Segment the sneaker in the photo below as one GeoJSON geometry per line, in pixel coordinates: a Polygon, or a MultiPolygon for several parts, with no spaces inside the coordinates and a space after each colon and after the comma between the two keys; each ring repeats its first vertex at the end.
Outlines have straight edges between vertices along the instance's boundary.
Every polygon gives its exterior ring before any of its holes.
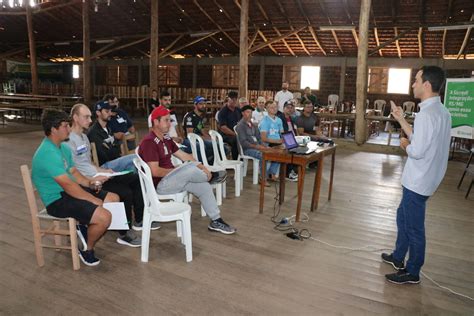
{"type": "Polygon", "coordinates": [[[211,231],[215,231],[220,232],[224,234],[234,234],[236,231],[236,229],[223,221],[222,218],[217,218],[219,219],[213,220],[211,221],[208,227],[209,230],[211,231]]]}
{"type": "MultiPolygon", "coordinates": [[[[139,221],[141,222],[135,222],[132,226],[133,230],[138,231],[142,231],[143,225],[143,221],[139,221]]],[[[151,230],[157,230],[161,228],[159,222],[152,222],[151,226],[151,230]]]]}
{"type": "Polygon", "coordinates": [[[287,176],[286,179],[287,180],[293,182],[297,182],[298,180],[298,174],[297,174],[292,170],[289,174],[288,178],[287,176]]]}
{"type": "Polygon", "coordinates": [[[420,283],[420,277],[418,276],[413,275],[407,272],[406,269],[401,269],[397,272],[392,274],[388,274],[384,277],[390,282],[396,284],[416,284],[420,283]]]}
{"type": "Polygon", "coordinates": [[[384,262],[392,265],[394,269],[399,270],[404,269],[404,262],[402,261],[397,261],[393,258],[393,254],[382,253],[381,257],[384,262]]]}
{"type": "Polygon", "coordinates": [[[88,250],[82,251],[84,250],[79,250],[79,256],[81,260],[85,265],[90,266],[95,266],[99,264],[100,262],[100,260],[94,256],[94,250],[88,250]]]}
{"type": "Polygon", "coordinates": [[[87,233],[88,229],[87,225],[79,224],[77,224],[76,227],[77,235],[83,246],[83,251],[87,250],[87,233]]]}
{"type": "Polygon", "coordinates": [[[124,245],[126,245],[132,247],[140,247],[141,245],[141,238],[135,234],[132,230],[128,230],[125,235],[121,235],[116,239],[117,243],[124,245]]]}
{"type": "Polygon", "coordinates": [[[208,181],[212,184],[221,183],[225,181],[227,177],[227,172],[225,171],[219,171],[217,172],[211,172],[212,176],[210,180],[208,181]]]}

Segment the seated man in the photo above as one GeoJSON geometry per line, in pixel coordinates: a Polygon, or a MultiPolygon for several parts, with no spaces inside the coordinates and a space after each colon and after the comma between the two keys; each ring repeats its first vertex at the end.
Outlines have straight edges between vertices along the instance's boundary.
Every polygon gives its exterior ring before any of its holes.
{"type": "MultiPolygon", "coordinates": [[[[204,128],[204,124],[206,109],[206,99],[198,95],[194,100],[194,110],[187,113],[186,114],[183,119],[183,126],[185,133],[186,138],[184,139],[183,143],[186,147],[182,150],[188,154],[192,154],[191,144],[187,136],[188,133],[193,133],[198,135],[202,137],[204,142],[205,150],[206,157],[209,164],[212,165],[214,160],[212,141],[207,129],[204,128]]],[[[198,156],[198,160],[202,162],[201,154],[199,146],[197,146],[198,156]]]]}
{"type": "Polygon", "coordinates": [[[326,138],[322,133],[320,127],[320,121],[318,117],[314,113],[314,105],[310,102],[307,101],[303,103],[304,107],[302,114],[296,119],[296,123],[298,135],[310,136],[312,141],[319,141],[326,138]]]}
{"type": "Polygon", "coordinates": [[[111,213],[101,205],[105,202],[119,202],[119,197],[115,194],[101,190],[101,182],[96,180],[91,181],[82,175],[75,167],[69,146],[63,142],[68,138],[70,133],[69,118],[65,112],[46,108],[42,114],[41,123],[46,136],[34,154],[32,165],[32,180],[38,191],[42,201],[49,215],[62,218],[71,217],[76,219],[79,223],[88,225],[88,231],[87,250],[79,250],[81,260],[88,266],[98,265],[101,261],[94,255],[94,247],[96,243],[105,233],[111,222],[111,213]]]}
{"type": "Polygon", "coordinates": [[[283,133],[283,123],[281,119],[276,116],[278,109],[277,105],[275,101],[267,101],[266,104],[268,115],[266,115],[260,124],[259,127],[262,139],[263,142],[267,143],[270,147],[279,146],[283,143],[281,136],[282,131],[283,133]]]}
{"type": "MultiPolygon", "coordinates": [[[[111,116],[107,124],[113,134],[115,139],[118,140],[119,144],[123,143],[125,136],[135,132],[135,128],[132,121],[128,115],[123,109],[119,108],[119,101],[117,97],[110,94],[104,95],[103,101],[108,101],[111,108],[111,116]]],[[[135,140],[127,140],[127,146],[129,150],[134,150],[136,146],[135,140]]]]}
{"type": "MultiPolygon", "coordinates": [[[[291,131],[295,136],[298,135],[297,128],[291,115],[295,106],[291,100],[284,103],[283,112],[278,111],[277,116],[282,120],[283,124],[283,129],[285,133],[291,131]]],[[[286,173],[286,179],[290,181],[294,182],[298,181],[297,167],[293,164],[288,164],[286,173]]]]}
{"type": "MultiPolygon", "coordinates": [[[[242,148],[244,154],[258,159],[260,160],[260,171],[261,169],[262,151],[272,150],[263,144],[258,128],[251,123],[253,107],[249,105],[242,107],[242,118],[237,125],[236,129],[238,136],[238,140],[242,148]]],[[[269,178],[276,178],[278,174],[279,170],[279,163],[274,162],[270,162],[267,166],[267,172],[269,178]]],[[[260,179],[260,181],[264,181],[265,186],[269,186],[265,179],[260,179]]]]}
{"type": "Polygon", "coordinates": [[[135,170],[134,163],[133,165],[134,154],[132,154],[121,157],[121,152],[120,145],[116,140],[107,124],[111,116],[110,109],[110,104],[106,101],[100,101],[95,105],[95,109],[97,118],[96,122],[92,125],[87,134],[89,141],[95,143],[99,162],[99,166],[105,169],[111,169],[117,172],[128,170],[135,170]]]}
{"type": "Polygon", "coordinates": [[[195,161],[191,155],[179,150],[177,146],[167,134],[170,126],[170,111],[161,105],[151,113],[153,125],[152,131],[141,141],[139,148],[139,156],[149,165],[153,177],[153,181],[157,188],[157,194],[173,194],[178,192],[187,191],[198,197],[205,211],[211,220],[208,229],[226,234],[231,234],[235,233],[236,229],[224,222],[220,215],[220,211],[208,180],[215,183],[224,181],[227,175],[224,171],[217,173],[212,173],[201,164],[195,161]],[[188,162],[175,169],[171,160],[172,155],[183,161],[188,162]]]}
{"type": "Polygon", "coordinates": [[[160,105],[160,103],[158,99],[158,94],[156,90],[152,90],[152,95],[151,97],[148,101],[148,113],[151,113],[154,109],[160,105]]]}
{"type": "Polygon", "coordinates": [[[265,97],[261,96],[257,98],[257,105],[255,109],[256,110],[252,112],[252,122],[255,126],[259,127],[258,126],[263,119],[267,114],[265,107],[265,101],[266,103],[265,97]]]}
{"type": "MultiPolygon", "coordinates": [[[[178,120],[176,114],[171,105],[171,94],[167,91],[163,91],[160,95],[160,105],[162,105],[166,107],[166,108],[170,110],[170,115],[171,125],[168,134],[175,142],[180,144],[183,143],[183,138],[181,134],[182,134],[179,128],[178,127],[178,120]]],[[[151,118],[148,123],[150,128],[152,127],[152,126],[151,118]]]]}
{"type": "Polygon", "coordinates": [[[237,92],[232,91],[228,93],[229,97],[227,104],[219,111],[218,117],[219,131],[223,137],[223,141],[231,146],[232,154],[232,159],[237,161],[238,155],[238,150],[236,137],[233,129],[237,124],[240,120],[242,116],[241,113],[240,108],[237,107],[237,92]]]}
{"type": "MultiPolygon", "coordinates": [[[[104,181],[103,188],[107,191],[115,193],[119,195],[120,201],[124,203],[127,219],[129,223],[129,227],[132,227],[132,207],[135,215],[135,223],[133,226],[137,231],[141,229],[144,208],[141,188],[138,175],[134,173],[127,174],[110,178],[106,176],[93,177],[99,172],[104,173],[112,173],[114,170],[96,167],[91,161],[90,143],[84,132],[91,124],[91,113],[88,107],[83,104],[75,104],[71,110],[72,125],[72,129],[67,143],[70,147],[74,162],[76,167],[80,173],[91,180],[100,180],[104,181]]],[[[137,247],[141,246],[141,239],[131,230],[126,231],[121,230],[116,241],[120,244],[126,245],[132,247],[137,247]]],[[[154,223],[155,229],[159,228],[158,223],[154,223]]]]}

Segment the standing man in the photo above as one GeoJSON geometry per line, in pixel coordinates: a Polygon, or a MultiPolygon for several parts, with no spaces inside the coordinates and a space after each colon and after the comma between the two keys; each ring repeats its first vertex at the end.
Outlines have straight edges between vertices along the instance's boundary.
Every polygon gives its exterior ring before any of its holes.
{"type": "Polygon", "coordinates": [[[220,110],[218,114],[218,118],[219,130],[223,137],[223,141],[227,143],[231,146],[232,154],[232,159],[237,160],[238,156],[238,152],[237,141],[236,136],[233,129],[237,124],[240,120],[242,116],[240,108],[237,107],[237,94],[234,90],[228,93],[229,99],[226,105],[220,110]]]}
{"type": "Polygon", "coordinates": [[[382,261],[392,265],[398,272],[384,276],[388,281],[396,284],[419,283],[420,279],[419,275],[425,259],[425,229],[424,225],[426,202],[431,195],[436,191],[446,172],[449,152],[451,124],[451,118],[449,112],[441,102],[439,94],[445,82],[445,75],[443,70],[436,66],[424,66],[417,72],[415,81],[412,86],[414,97],[421,100],[419,112],[416,117],[413,129],[405,120],[402,108],[392,104],[392,113],[394,117],[400,124],[407,137],[400,139],[400,147],[406,151],[408,156],[401,180],[403,191],[402,199],[397,210],[397,238],[393,254],[382,253],[382,261]],[[409,251],[409,258],[405,265],[405,256],[409,251]]]}
{"type": "Polygon", "coordinates": [[[289,86],[288,82],[283,82],[282,85],[282,90],[276,93],[274,100],[278,103],[278,110],[282,112],[283,110],[284,104],[288,101],[293,99],[294,98],[292,93],[289,91],[288,90],[289,86]]]}
{"type": "MultiPolygon", "coordinates": [[[[208,162],[211,166],[214,160],[213,153],[213,148],[212,141],[207,129],[204,128],[204,122],[206,110],[206,99],[198,95],[194,100],[194,110],[187,113],[186,114],[183,119],[183,126],[185,133],[185,138],[182,144],[187,147],[182,150],[188,154],[192,154],[191,144],[187,136],[188,133],[193,133],[198,135],[202,137],[204,142],[205,150],[205,154],[208,162]]],[[[198,160],[202,161],[201,154],[199,145],[197,146],[198,154],[198,160]]]]}
{"type": "Polygon", "coordinates": [[[149,166],[152,174],[154,185],[156,186],[158,194],[172,194],[184,191],[191,193],[199,199],[207,215],[210,217],[211,221],[208,226],[209,231],[216,231],[225,234],[231,234],[235,233],[236,229],[224,222],[220,215],[220,211],[218,207],[209,182],[216,183],[225,181],[226,177],[225,171],[211,173],[206,167],[194,160],[193,156],[180,150],[167,134],[170,126],[170,119],[169,110],[162,106],[160,106],[151,113],[153,125],[152,131],[146,136],[142,140],[139,147],[139,155],[149,166]],[[171,160],[172,155],[186,163],[177,168],[174,167],[171,160]]]}
{"type": "Polygon", "coordinates": [[[41,123],[46,136],[34,154],[32,164],[32,180],[48,213],[52,216],[63,218],[71,217],[77,220],[80,224],[88,225],[87,234],[87,250],[79,250],[81,260],[88,266],[98,265],[101,261],[94,255],[94,247],[96,243],[105,233],[111,222],[111,213],[103,207],[103,202],[119,202],[119,197],[115,194],[101,190],[101,185],[96,184],[96,180],[92,181],[83,176],[76,168],[69,147],[64,141],[68,138],[70,133],[69,118],[65,112],[53,109],[47,109],[42,114],[41,123]]]}

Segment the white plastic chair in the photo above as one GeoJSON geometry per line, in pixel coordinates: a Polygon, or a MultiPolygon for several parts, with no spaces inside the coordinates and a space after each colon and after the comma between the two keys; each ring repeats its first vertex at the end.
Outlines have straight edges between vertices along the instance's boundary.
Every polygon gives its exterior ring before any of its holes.
{"type": "Polygon", "coordinates": [[[237,137],[237,141],[238,149],[239,154],[237,160],[243,160],[243,167],[242,178],[247,176],[248,163],[250,159],[253,163],[253,182],[251,182],[255,185],[258,184],[259,164],[259,159],[244,154],[242,147],[240,143],[238,134],[236,130],[236,126],[234,126],[234,131],[237,137]]]}
{"type": "Polygon", "coordinates": [[[339,100],[339,96],[336,94],[330,94],[328,97],[328,107],[336,108],[339,100]]]}
{"type": "Polygon", "coordinates": [[[144,203],[143,225],[141,251],[141,262],[148,262],[150,237],[151,233],[151,224],[153,221],[164,222],[177,222],[177,226],[180,230],[181,243],[185,246],[186,254],[186,262],[192,261],[192,247],[191,224],[190,220],[191,214],[191,208],[189,204],[178,202],[160,202],[153,183],[152,178],[151,171],[148,165],[138,158],[134,158],[134,163],[138,171],[144,203]]]}
{"type": "Polygon", "coordinates": [[[242,178],[243,170],[243,163],[239,160],[228,160],[225,154],[224,143],[222,136],[217,131],[213,130],[208,130],[212,140],[214,159],[213,166],[220,166],[226,169],[230,169],[234,170],[235,192],[235,196],[238,197],[240,196],[240,190],[243,189],[243,176],[242,178]]]}
{"type": "MultiPolygon", "coordinates": [[[[192,154],[196,161],[198,160],[198,156],[196,144],[199,144],[200,151],[202,160],[202,164],[210,171],[212,172],[225,171],[225,168],[220,166],[209,166],[205,152],[205,148],[203,139],[198,135],[194,133],[188,133],[187,138],[188,136],[191,146],[192,154]]],[[[211,187],[217,192],[215,193],[216,197],[217,205],[222,205],[222,198],[225,198],[226,182],[211,184],[211,187]]]]}
{"type": "Polygon", "coordinates": [[[386,106],[386,101],[384,100],[379,99],[374,101],[374,109],[380,111],[380,112],[376,114],[380,115],[383,115],[385,106],[386,106]]]}
{"type": "Polygon", "coordinates": [[[415,107],[415,103],[412,101],[406,101],[404,102],[403,103],[403,111],[409,113],[415,112],[414,111],[415,107]]]}

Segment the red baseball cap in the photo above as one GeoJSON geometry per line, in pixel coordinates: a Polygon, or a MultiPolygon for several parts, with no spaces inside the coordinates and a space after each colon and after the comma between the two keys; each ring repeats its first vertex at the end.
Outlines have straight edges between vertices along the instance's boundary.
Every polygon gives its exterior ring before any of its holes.
{"type": "Polygon", "coordinates": [[[165,116],[170,114],[170,111],[165,107],[161,105],[160,105],[153,110],[151,114],[151,120],[152,122],[159,117],[165,116]]]}

